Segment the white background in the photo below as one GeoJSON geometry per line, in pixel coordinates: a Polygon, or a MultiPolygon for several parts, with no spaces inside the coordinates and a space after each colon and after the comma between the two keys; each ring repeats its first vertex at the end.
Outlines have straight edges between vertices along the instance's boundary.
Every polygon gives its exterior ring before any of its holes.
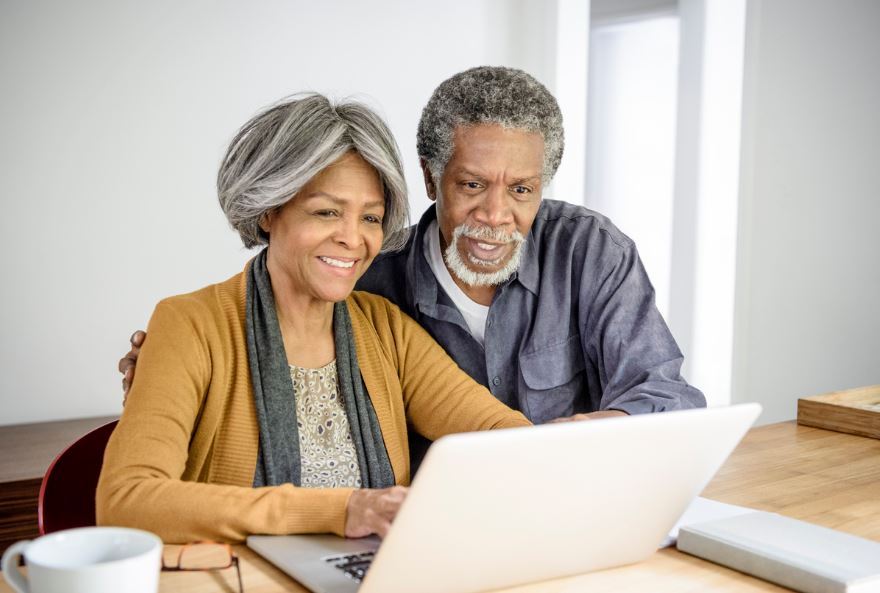
{"type": "MultiPolygon", "coordinates": [[[[3,207],[0,228],[0,425],[119,413],[122,395],[115,366],[132,330],[144,327],[156,301],[167,295],[188,291],[237,273],[248,257],[217,207],[213,184],[218,160],[236,128],[260,108],[297,90],[315,90],[338,96],[353,95],[377,107],[390,123],[404,154],[414,218],[427,206],[415,157],[415,131],[420,111],[436,84],[453,73],[481,63],[526,68],[559,94],[564,84],[586,74],[566,64],[586,62],[582,46],[561,45],[559,14],[579,4],[568,0],[346,1],[90,1],[79,2],[6,0],[0,4],[0,193],[3,207]],[[583,59],[570,61],[566,48],[583,59]]],[[[796,396],[880,382],[880,143],[880,35],[880,4],[871,0],[749,0],[747,18],[732,383],[733,401],[760,400],[766,407],[764,421],[794,418],[796,396]]],[[[575,141],[555,195],[575,201],[582,162],[575,141]]],[[[567,113],[572,103],[560,96],[568,122],[582,121],[582,113],[567,113]]],[[[584,130],[566,130],[573,140],[584,130]]]]}
{"type": "Polygon", "coordinates": [[[869,0],[764,0],[749,3],[743,114],[743,163],[740,198],[733,387],[733,401],[762,401],[766,420],[794,418],[797,397],[880,382],[880,126],[880,2],[869,0]]]}
{"type": "Polygon", "coordinates": [[[554,3],[461,0],[432,4],[405,0],[359,1],[151,1],[118,0],[73,2],[32,0],[0,2],[0,171],[3,211],[0,221],[0,268],[3,276],[0,316],[0,424],[119,413],[122,394],[116,364],[132,331],[145,326],[157,300],[225,279],[239,271],[252,254],[244,250],[216,204],[214,177],[224,149],[238,127],[261,108],[296,91],[315,90],[337,97],[353,96],[374,106],[385,116],[402,148],[414,221],[427,206],[415,152],[415,131],[422,108],[438,83],[454,73],[481,64],[520,66],[551,85],[554,44],[547,41],[555,16],[542,8],[554,3]]]}

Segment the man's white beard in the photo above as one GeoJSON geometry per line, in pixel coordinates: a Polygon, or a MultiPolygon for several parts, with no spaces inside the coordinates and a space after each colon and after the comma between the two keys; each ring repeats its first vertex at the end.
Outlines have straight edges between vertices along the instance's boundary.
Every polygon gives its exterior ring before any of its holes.
{"type": "MultiPolygon", "coordinates": [[[[500,229],[493,229],[486,227],[473,228],[463,224],[455,228],[452,240],[447,247],[444,253],[444,259],[451,273],[466,285],[476,287],[499,285],[508,280],[517,270],[521,262],[524,237],[520,232],[506,233],[500,229]],[[506,243],[515,242],[512,251],[504,267],[494,272],[476,272],[467,267],[461,257],[457,246],[462,237],[506,243]]],[[[481,260],[468,253],[468,257],[471,263],[477,266],[490,266],[496,263],[481,260]]]]}

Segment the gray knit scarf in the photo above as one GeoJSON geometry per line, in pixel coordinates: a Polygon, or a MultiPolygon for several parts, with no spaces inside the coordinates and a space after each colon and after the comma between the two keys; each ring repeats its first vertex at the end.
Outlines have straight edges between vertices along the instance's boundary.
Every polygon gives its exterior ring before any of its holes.
{"type": "MultiPolygon", "coordinates": [[[[301,462],[294,390],[279,325],[266,261],[267,249],[263,249],[252,261],[248,271],[246,299],[246,335],[250,370],[259,427],[259,449],[253,487],[289,483],[301,485],[301,462]]],[[[368,395],[358,365],[350,316],[345,301],[334,304],[333,324],[336,350],[337,382],[349,422],[360,469],[362,486],[366,488],[382,488],[394,485],[394,477],[376,414],[368,395]]]]}

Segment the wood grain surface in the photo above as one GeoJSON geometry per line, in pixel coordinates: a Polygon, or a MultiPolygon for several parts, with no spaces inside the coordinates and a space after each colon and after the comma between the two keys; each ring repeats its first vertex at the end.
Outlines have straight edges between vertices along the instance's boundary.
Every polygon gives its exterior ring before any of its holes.
{"type": "MultiPolygon", "coordinates": [[[[704,497],[779,513],[880,541],[880,440],[802,426],[792,421],[752,429],[704,492],[704,497]]],[[[509,589],[508,593],[618,593],[651,591],[656,593],[749,592],[786,591],[780,587],[667,548],[638,564],[509,589]]],[[[306,592],[303,588],[244,546],[235,546],[241,560],[245,592],[252,593],[306,592]]],[[[162,573],[160,593],[190,592],[197,593],[232,592],[238,590],[233,569],[206,574],[162,573]]],[[[2,582],[0,593],[8,593],[12,590],[2,582]]],[[[540,561],[540,545],[536,544],[535,561],[540,561]]],[[[174,553],[173,547],[167,546],[168,553],[174,553]]]]}
{"type": "Polygon", "coordinates": [[[799,399],[797,419],[799,424],[843,432],[880,439],[880,384],[861,388],[835,392],[799,399]]]}

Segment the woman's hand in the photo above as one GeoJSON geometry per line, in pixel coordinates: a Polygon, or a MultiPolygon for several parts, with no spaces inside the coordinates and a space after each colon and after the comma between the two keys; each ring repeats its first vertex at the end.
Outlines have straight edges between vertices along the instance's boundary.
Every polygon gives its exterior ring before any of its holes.
{"type": "Polygon", "coordinates": [[[384,489],[359,489],[354,491],[349,499],[346,515],[345,532],[345,537],[356,538],[376,534],[384,538],[390,528],[391,523],[394,519],[408,492],[408,488],[401,486],[395,486],[384,489]]]}

